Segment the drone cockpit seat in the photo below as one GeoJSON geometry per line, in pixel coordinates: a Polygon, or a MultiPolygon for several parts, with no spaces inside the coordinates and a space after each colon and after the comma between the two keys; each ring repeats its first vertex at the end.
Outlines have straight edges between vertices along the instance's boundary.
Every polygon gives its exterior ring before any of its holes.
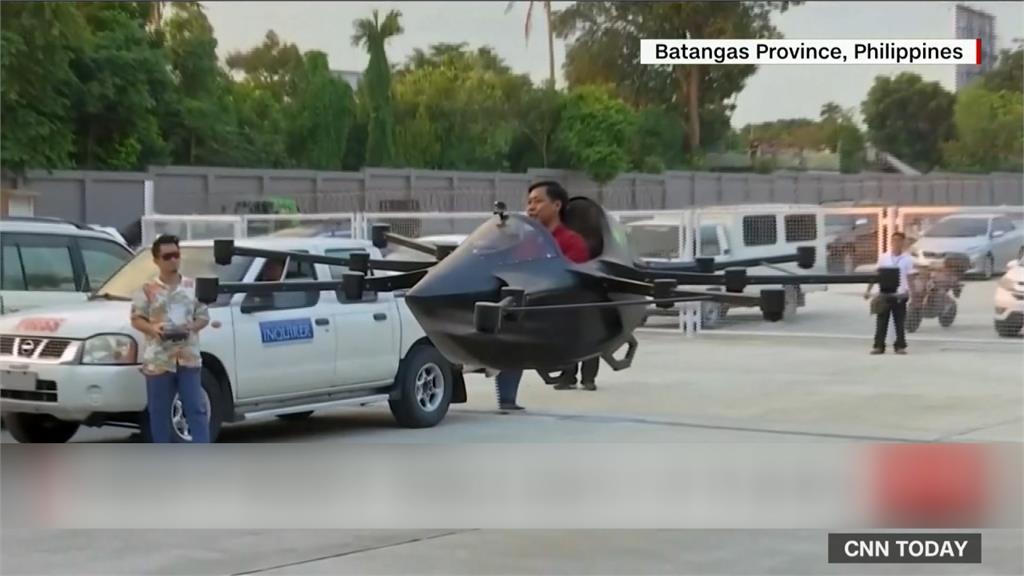
{"type": "Polygon", "coordinates": [[[565,210],[563,224],[582,236],[588,247],[590,260],[600,257],[604,251],[605,214],[601,206],[591,199],[584,197],[573,197],[569,202],[565,210]]]}

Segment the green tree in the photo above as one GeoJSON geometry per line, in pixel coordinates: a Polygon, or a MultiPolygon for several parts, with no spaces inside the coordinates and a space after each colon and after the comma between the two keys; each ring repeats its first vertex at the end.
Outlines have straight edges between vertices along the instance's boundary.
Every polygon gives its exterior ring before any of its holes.
{"type": "Polygon", "coordinates": [[[564,157],[575,168],[583,171],[599,183],[606,183],[628,168],[627,140],[634,119],[632,109],[603,87],[587,86],[575,90],[568,96],[561,118],[556,136],[556,144],[564,157]]]}
{"type": "Polygon", "coordinates": [[[122,170],[143,168],[149,164],[166,164],[170,158],[169,149],[161,133],[159,120],[166,103],[176,92],[166,56],[157,39],[149,35],[144,28],[146,12],[134,3],[85,3],[75,4],[91,31],[86,48],[72,60],[71,67],[80,84],[72,100],[72,108],[75,112],[78,137],[77,165],[85,168],[122,170]]]}
{"type": "Polygon", "coordinates": [[[88,35],[86,24],[72,3],[19,2],[0,3],[0,18],[3,24],[0,34],[0,112],[3,124],[0,140],[0,163],[7,169],[17,172],[32,168],[55,169],[72,167],[75,148],[75,133],[72,121],[71,98],[78,84],[69,64],[76,52],[82,49],[88,35]]]}
{"type": "Polygon", "coordinates": [[[928,171],[937,165],[941,159],[941,145],[953,136],[953,110],[955,97],[936,82],[925,82],[916,74],[905,72],[893,77],[877,77],[862,105],[862,111],[867,128],[869,141],[878,149],[892,154],[918,169],[928,171]]]}
{"type": "Polygon", "coordinates": [[[1020,171],[1022,167],[1022,143],[1024,139],[1024,98],[1020,91],[989,91],[982,82],[962,90],[957,96],[954,114],[957,138],[944,146],[944,164],[950,168],[966,171],[982,171],[987,172],[999,170],[1020,171]]]}
{"type": "Polygon", "coordinates": [[[302,54],[295,44],[284,41],[271,29],[266,34],[261,44],[249,50],[231,53],[225,60],[230,69],[243,73],[242,81],[231,83],[230,95],[231,107],[237,117],[240,163],[244,165],[280,168],[294,167],[297,161],[289,156],[289,136],[295,133],[291,124],[294,119],[289,112],[299,89],[300,78],[304,73],[305,64],[302,54]]]}
{"type": "MultiPolygon", "coordinates": [[[[661,3],[621,2],[578,2],[556,15],[554,24],[559,37],[572,38],[566,61],[567,75],[571,86],[583,84],[610,84],[616,86],[621,97],[636,105],[672,105],[680,112],[680,120],[686,119],[690,153],[695,154],[700,148],[704,106],[719,106],[727,114],[732,111],[725,103],[743,88],[746,79],[756,71],[756,66],[638,66],[640,39],[647,38],[772,38],[781,36],[771,22],[772,12],[784,11],[798,2],[683,2],[661,3]]],[[[728,132],[718,127],[718,137],[728,132]]]]}
{"type": "Polygon", "coordinates": [[[549,86],[540,88],[530,88],[521,102],[521,108],[517,114],[521,135],[525,136],[539,161],[539,166],[548,167],[551,161],[551,150],[555,133],[557,129],[564,103],[564,94],[549,86]]]}
{"type": "Polygon", "coordinates": [[[302,53],[294,43],[283,43],[274,30],[268,30],[261,45],[244,52],[234,52],[226,58],[226,64],[230,69],[243,72],[245,76],[245,80],[257,88],[270,93],[280,104],[286,101],[295,93],[297,78],[304,66],[302,53]]]}
{"type": "Polygon", "coordinates": [[[510,149],[519,130],[517,111],[529,93],[530,81],[525,75],[516,75],[486,46],[470,53],[463,45],[442,45],[432,47],[429,53],[417,52],[395,76],[394,91],[397,131],[396,157],[408,165],[427,168],[477,170],[503,170],[508,168],[510,149]]]}
{"type": "Polygon", "coordinates": [[[368,119],[367,124],[366,163],[370,166],[386,166],[391,163],[394,155],[394,115],[392,107],[391,84],[391,70],[387,60],[385,46],[388,39],[404,32],[400,22],[401,13],[393,10],[388,12],[381,22],[377,9],[372,11],[372,18],[358,20],[354,23],[355,31],[351,39],[353,46],[364,46],[370,56],[364,79],[366,90],[368,119]]]}
{"type": "Polygon", "coordinates": [[[834,152],[838,149],[839,133],[840,124],[845,121],[852,121],[840,105],[832,101],[822,104],[820,112],[820,121],[824,130],[824,134],[825,144],[830,151],[834,152]]]}
{"type": "Polygon", "coordinates": [[[683,129],[676,117],[671,111],[660,107],[646,107],[638,112],[627,138],[627,149],[629,157],[629,168],[636,171],[657,173],[667,169],[680,167],[683,159],[681,152],[685,136],[683,129]]]}
{"type": "Polygon", "coordinates": [[[299,167],[323,170],[338,170],[342,168],[348,134],[355,118],[355,102],[352,90],[347,82],[334,76],[330,71],[326,54],[318,51],[310,51],[304,55],[305,65],[297,83],[297,94],[290,107],[290,156],[299,167]]]}
{"type": "Polygon", "coordinates": [[[852,122],[843,119],[837,127],[837,146],[840,158],[840,173],[857,173],[863,170],[865,155],[865,142],[861,131],[852,122]]]}
{"type": "Polygon", "coordinates": [[[173,162],[192,165],[242,165],[245,159],[239,155],[237,117],[232,105],[229,85],[231,81],[220,65],[216,52],[217,44],[213,29],[200,4],[195,2],[173,4],[169,18],[162,20],[163,39],[172,70],[177,81],[178,102],[168,114],[164,126],[165,137],[170,145],[173,162]]]}
{"type": "Polygon", "coordinates": [[[282,106],[270,92],[262,90],[251,83],[231,83],[230,90],[231,103],[238,120],[237,165],[268,168],[288,168],[294,165],[288,155],[286,142],[282,135],[289,133],[282,106]]]}
{"type": "Polygon", "coordinates": [[[981,81],[983,86],[989,90],[994,91],[1004,90],[1014,92],[1024,92],[1024,48],[1019,47],[1013,50],[1003,50],[1000,54],[996,66],[982,77],[981,81]]]}

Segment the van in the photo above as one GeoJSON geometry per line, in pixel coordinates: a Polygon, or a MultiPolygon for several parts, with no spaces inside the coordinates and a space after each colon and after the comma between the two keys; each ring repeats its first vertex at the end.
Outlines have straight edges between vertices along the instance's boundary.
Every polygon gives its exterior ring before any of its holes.
{"type": "MultiPolygon", "coordinates": [[[[802,270],[795,264],[767,264],[747,267],[750,274],[826,274],[826,256],[825,211],[817,205],[766,204],[711,207],[664,214],[626,224],[631,247],[642,261],[669,263],[692,263],[698,257],[713,257],[717,264],[796,254],[798,246],[813,246],[816,250],[815,264],[811,270],[802,270]],[[688,223],[698,231],[696,242],[686,242],[688,223]]],[[[787,292],[786,317],[790,317],[805,304],[805,294],[810,291],[824,291],[828,288],[819,284],[808,287],[796,285],[783,287],[787,292]]],[[[729,307],[716,303],[705,303],[702,320],[706,327],[714,326],[725,314],[729,307]]],[[[751,296],[748,306],[760,306],[759,290],[769,287],[760,285],[744,291],[751,296]]]]}

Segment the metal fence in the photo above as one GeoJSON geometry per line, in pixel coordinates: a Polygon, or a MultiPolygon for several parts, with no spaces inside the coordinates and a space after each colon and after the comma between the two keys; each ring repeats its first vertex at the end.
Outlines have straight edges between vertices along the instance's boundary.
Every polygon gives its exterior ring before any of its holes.
{"type": "Polygon", "coordinates": [[[802,172],[782,172],[769,175],[670,171],[659,175],[627,173],[602,186],[579,173],[554,170],[532,170],[525,174],[369,169],[359,172],[330,172],[182,167],[155,167],[144,173],[122,173],[59,171],[33,171],[21,178],[4,178],[3,187],[36,191],[35,213],[122,228],[143,216],[145,181],[153,182],[153,213],[225,215],[234,214],[239,202],[276,197],[292,199],[302,213],[373,212],[468,212],[489,211],[496,200],[514,206],[522,205],[527,184],[540,179],[558,179],[571,193],[593,197],[610,210],[676,210],[699,206],[763,203],[819,203],[847,200],[889,205],[1021,206],[1024,202],[1023,175],[1002,173],[980,176],[945,174],[914,176],[869,173],[854,175],[802,172]]]}

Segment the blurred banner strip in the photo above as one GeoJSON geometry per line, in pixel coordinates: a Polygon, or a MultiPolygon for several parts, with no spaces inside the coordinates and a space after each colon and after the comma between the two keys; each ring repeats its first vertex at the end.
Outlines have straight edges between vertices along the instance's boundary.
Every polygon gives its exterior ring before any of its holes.
{"type": "Polygon", "coordinates": [[[364,444],[343,446],[251,445],[84,445],[48,446],[5,445],[0,453],[0,517],[5,529],[40,528],[81,529],[232,528],[440,529],[719,528],[724,529],[1021,528],[1021,452],[1019,444],[849,444],[824,442],[797,444],[364,444]]]}

